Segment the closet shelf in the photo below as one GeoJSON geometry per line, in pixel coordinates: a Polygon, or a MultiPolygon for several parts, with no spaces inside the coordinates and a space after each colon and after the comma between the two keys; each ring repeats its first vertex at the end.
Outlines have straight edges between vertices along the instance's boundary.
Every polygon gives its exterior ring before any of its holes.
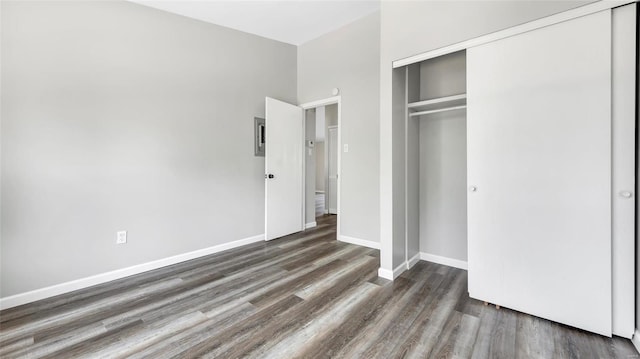
{"type": "Polygon", "coordinates": [[[466,94],[458,94],[460,95],[455,95],[422,101],[410,103],[407,106],[409,112],[409,116],[412,117],[441,112],[459,109],[466,108],[466,94]]]}

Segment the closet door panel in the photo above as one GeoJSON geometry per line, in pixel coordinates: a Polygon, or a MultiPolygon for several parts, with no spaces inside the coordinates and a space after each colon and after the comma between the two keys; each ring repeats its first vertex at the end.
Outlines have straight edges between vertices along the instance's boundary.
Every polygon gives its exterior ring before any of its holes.
{"type": "Polygon", "coordinates": [[[608,10],[469,49],[467,55],[468,125],[468,194],[469,292],[472,297],[604,335],[611,335],[611,18],[608,10]]]}
{"type": "Polygon", "coordinates": [[[613,284],[613,334],[631,339],[635,328],[635,284],[634,280],[635,266],[635,192],[635,143],[636,139],[635,110],[636,49],[634,45],[636,41],[636,3],[612,9],[612,59],[613,63],[612,82],[612,137],[613,141],[612,154],[612,213],[613,225],[612,237],[613,265],[612,270],[613,284]]]}

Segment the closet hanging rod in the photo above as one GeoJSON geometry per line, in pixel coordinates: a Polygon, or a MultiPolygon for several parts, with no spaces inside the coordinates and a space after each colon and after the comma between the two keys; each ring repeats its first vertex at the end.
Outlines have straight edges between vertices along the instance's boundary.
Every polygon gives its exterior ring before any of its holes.
{"type": "Polygon", "coordinates": [[[460,109],[463,109],[467,107],[466,105],[462,105],[460,106],[456,106],[444,108],[433,110],[425,111],[410,113],[409,115],[410,117],[414,117],[424,115],[442,112],[460,109]]]}

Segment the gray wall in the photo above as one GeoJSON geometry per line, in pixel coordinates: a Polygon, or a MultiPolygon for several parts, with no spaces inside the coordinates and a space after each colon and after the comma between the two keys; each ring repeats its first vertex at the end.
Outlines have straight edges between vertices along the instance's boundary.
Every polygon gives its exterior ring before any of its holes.
{"type": "Polygon", "coordinates": [[[424,100],[466,93],[466,51],[460,51],[454,53],[427,60],[420,63],[420,100],[424,100]]]}
{"type": "Polygon", "coordinates": [[[381,258],[381,267],[386,270],[393,270],[394,244],[402,240],[405,232],[394,229],[396,213],[403,210],[405,204],[394,199],[396,182],[404,177],[395,172],[405,169],[395,165],[395,150],[405,150],[393,142],[404,141],[404,126],[397,126],[393,123],[404,119],[394,117],[392,94],[394,85],[392,66],[393,61],[466,40],[570,9],[593,1],[422,1],[383,1],[381,5],[380,50],[380,167],[379,175],[381,258]]]}
{"type": "Polygon", "coordinates": [[[293,46],[125,2],[12,2],[2,1],[2,144],[1,293],[3,297],[264,233],[264,159],[253,155],[253,116],[264,116],[264,95],[295,103],[297,54],[293,46]],[[129,244],[115,245],[115,231],[128,230],[129,244]]]}
{"type": "Polygon", "coordinates": [[[379,13],[375,13],[298,47],[298,99],[300,103],[331,97],[331,89],[338,86],[342,99],[341,144],[349,144],[349,153],[342,153],[341,192],[341,235],[379,242],[379,199],[378,167],[379,65],[380,32],[379,13]]]}

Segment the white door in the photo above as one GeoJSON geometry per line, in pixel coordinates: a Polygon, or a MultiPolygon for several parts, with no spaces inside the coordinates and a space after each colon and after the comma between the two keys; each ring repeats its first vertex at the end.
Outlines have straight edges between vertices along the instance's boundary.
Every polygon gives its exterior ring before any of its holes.
{"type": "Polygon", "coordinates": [[[265,239],[269,240],[300,231],[304,229],[303,216],[303,163],[303,111],[300,107],[267,97],[265,113],[266,142],[265,153],[265,239]]]}
{"type": "Polygon", "coordinates": [[[608,336],[612,334],[611,229],[611,18],[609,10],[472,48],[467,50],[468,132],[468,244],[469,294],[475,298],[608,336]]]}
{"type": "Polygon", "coordinates": [[[338,153],[339,149],[338,138],[338,130],[337,126],[329,126],[328,129],[327,143],[328,149],[328,195],[327,202],[328,212],[331,214],[337,214],[337,200],[338,166],[338,153]]]}
{"type": "Polygon", "coordinates": [[[635,160],[635,68],[636,64],[635,47],[628,45],[636,43],[636,3],[612,9],[613,35],[613,86],[612,135],[613,143],[612,184],[613,226],[612,231],[613,269],[613,334],[631,339],[635,328],[634,312],[635,308],[635,253],[634,249],[635,237],[635,160]]]}

